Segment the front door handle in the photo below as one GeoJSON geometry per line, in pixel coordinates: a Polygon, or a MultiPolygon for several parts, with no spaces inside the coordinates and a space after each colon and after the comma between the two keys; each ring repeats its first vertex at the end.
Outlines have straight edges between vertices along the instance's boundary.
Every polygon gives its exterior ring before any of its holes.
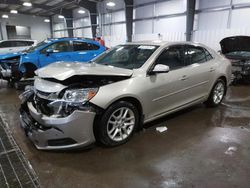
{"type": "Polygon", "coordinates": [[[181,79],[179,80],[184,81],[188,79],[187,75],[183,75],[181,79]]]}
{"type": "Polygon", "coordinates": [[[215,68],[211,67],[210,70],[210,72],[214,72],[215,70],[215,68]]]}

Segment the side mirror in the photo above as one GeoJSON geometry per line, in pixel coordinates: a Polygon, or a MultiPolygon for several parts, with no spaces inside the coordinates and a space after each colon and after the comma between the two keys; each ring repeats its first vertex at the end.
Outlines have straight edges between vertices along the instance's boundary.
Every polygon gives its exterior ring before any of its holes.
{"type": "Polygon", "coordinates": [[[50,48],[46,50],[46,55],[48,56],[52,53],[54,52],[53,49],[50,48]]]}
{"type": "Polygon", "coordinates": [[[152,74],[161,73],[165,73],[169,72],[170,69],[169,66],[161,64],[157,64],[154,68],[150,73],[152,76],[152,74]]]}

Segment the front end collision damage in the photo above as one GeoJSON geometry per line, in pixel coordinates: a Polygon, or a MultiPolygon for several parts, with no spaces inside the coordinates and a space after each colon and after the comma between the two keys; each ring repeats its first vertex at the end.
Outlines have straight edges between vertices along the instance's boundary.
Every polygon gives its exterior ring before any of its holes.
{"type": "Polygon", "coordinates": [[[45,150],[72,149],[85,147],[95,142],[94,129],[95,119],[101,115],[104,110],[88,101],[76,102],[69,101],[64,97],[66,92],[73,89],[92,88],[98,88],[104,85],[108,84],[128,78],[129,77],[102,76],[104,77],[96,79],[96,76],[76,76],[62,81],[54,80],[52,82],[47,78],[45,79],[37,78],[35,82],[35,87],[28,87],[25,92],[20,95],[21,104],[20,113],[20,118],[21,124],[26,134],[38,149],[45,150]],[[40,91],[49,83],[54,84],[54,90],[48,91],[50,87],[46,87],[46,91],[40,91]]]}
{"type": "Polygon", "coordinates": [[[239,80],[249,81],[250,79],[250,44],[249,46],[250,37],[248,36],[231,36],[233,37],[228,37],[221,40],[220,42],[222,53],[225,57],[231,61],[232,65],[232,77],[234,82],[241,81],[239,80]]]}
{"type": "Polygon", "coordinates": [[[16,81],[20,79],[21,77],[19,70],[20,55],[16,56],[10,57],[5,57],[1,59],[0,60],[0,78],[5,79],[3,80],[12,81],[10,80],[16,81]]]}
{"type": "Polygon", "coordinates": [[[234,81],[243,80],[250,80],[250,60],[238,60],[240,61],[231,60],[232,64],[232,72],[234,77],[234,81]]]}

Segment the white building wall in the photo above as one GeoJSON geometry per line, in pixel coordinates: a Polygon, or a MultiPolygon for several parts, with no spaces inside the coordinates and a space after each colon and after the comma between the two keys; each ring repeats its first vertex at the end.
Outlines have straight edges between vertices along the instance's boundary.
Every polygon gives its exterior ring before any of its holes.
{"type": "MultiPolygon", "coordinates": [[[[134,20],[135,18],[134,27],[134,32],[133,39],[134,41],[149,40],[155,40],[159,39],[158,34],[160,34],[160,39],[170,41],[180,41],[185,40],[186,20],[186,15],[182,15],[186,10],[186,0],[173,0],[171,1],[162,2],[158,2],[148,5],[144,6],[140,6],[134,9],[134,20]],[[181,14],[176,16],[170,16],[173,14],[181,14]],[[157,18],[158,16],[167,16],[163,17],[157,18]],[[148,19],[151,17],[154,19],[148,19]]],[[[148,2],[154,2],[151,0],[135,0],[135,5],[141,5],[148,2]]]]}
{"type": "MultiPolygon", "coordinates": [[[[220,50],[219,42],[224,38],[229,36],[240,35],[250,35],[250,24],[249,20],[250,14],[250,8],[233,9],[230,14],[230,0],[199,0],[196,9],[203,10],[210,9],[216,7],[228,7],[228,10],[218,10],[214,12],[202,12],[195,16],[195,26],[194,30],[193,41],[203,43],[207,45],[216,50],[220,50]]],[[[232,2],[234,6],[246,4],[250,4],[250,0],[233,0],[232,2]]]]}
{"type": "MultiPolygon", "coordinates": [[[[73,31],[74,37],[79,37],[92,38],[92,34],[91,23],[90,19],[89,12],[88,10],[82,8],[78,8],[78,9],[73,10],[73,26],[74,30],[73,31]],[[79,14],[78,12],[80,9],[85,11],[85,13],[83,14],[79,14]]],[[[67,27],[65,19],[59,19],[57,14],[56,16],[53,16],[53,26],[54,36],[55,38],[64,37],[68,37],[68,34],[67,27]]]]}
{"type": "Polygon", "coordinates": [[[222,6],[229,5],[231,0],[196,0],[199,1],[199,9],[203,9],[217,7],[222,6]]]}
{"type": "Polygon", "coordinates": [[[52,37],[57,38],[64,37],[68,37],[68,32],[66,28],[67,28],[66,26],[66,22],[64,21],[59,22],[61,23],[54,23],[53,26],[53,32],[54,30],[53,34],[54,36],[52,37]]]}
{"type": "MultiPolygon", "coordinates": [[[[160,39],[170,41],[181,41],[185,40],[186,24],[186,15],[184,14],[186,10],[186,0],[167,0],[164,2],[158,2],[155,0],[134,0],[135,7],[134,10],[133,37],[133,41],[152,40],[158,40],[160,35],[160,39]],[[145,6],[142,4],[151,3],[145,6]]],[[[216,50],[220,50],[219,42],[222,38],[236,34],[241,35],[249,35],[250,22],[247,20],[250,16],[250,8],[238,9],[229,10],[230,6],[231,0],[197,0],[196,7],[197,10],[201,11],[200,13],[195,15],[193,41],[204,43],[216,50]],[[228,8],[225,10],[219,10],[218,7],[221,8],[228,8]],[[216,8],[218,9],[212,12],[209,10],[216,8]]],[[[125,43],[126,41],[125,6],[123,1],[116,1],[117,6],[113,8],[109,8],[106,6],[107,0],[101,3],[98,3],[98,10],[99,14],[98,19],[99,23],[99,36],[103,37],[108,47],[112,47],[118,44],[125,43]]],[[[74,35],[78,37],[92,37],[90,22],[89,16],[85,14],[83,18],[77,13],[78,9],[74,11],[74,35]]],[[[241,5],[245,3],[250,4],[250,0],[232,0],[233,5],[241,5]]],[[[65,27],[61,22],[57,24],[53,27],[58,29],[65,27]]],[[[57,36],[66,36],[67,32],[62,31],[57,32],[57,36]]]]}
{"type": "MultiPolygon", "coordinates": [[[[126,33],[125,14],[125,10],[119,10],[121,11],[113,10],[107,10],[106,3],[106,1],[102,2],[104,3],[99,3],[98,10],[99,8],[100,17],[99,15],[100,31],[99,36],[102,36],[105,41],[105,45],[108,47],[113,47],[119,44],[125,43],[126,41],[126,33]]],[[[123,1],[117,1],[117,7],[115,8],[124,9],[125,5],[123,1]]]]}
{"type": "Polygon", "coordinates": [[[7,39],[7,36],[6,25],[8,25],[23,26],[30,27],[31,33],[31,38],[35,40],[41,41],[49,37],[51,37],[50,23],[45,23],[44,20],[45,18],[43,17],[33,16],[18,14],[16,15],[9,15],[9,17],[8,19],[4,19],[0,18],[1,27],[2,31],[3,39],[7,39]]]}
{"type": "MultiPolygon", "coordinates": [[[[174,17],[157,18],[156,16],[169,15],[183,13],[186,11],[186,0],[170,0],[172,1],[160,2],[145,6],[140,6],[134,9],[134,18],[135,20],[133,24],[133,41],[144,40],[154,40],[158,39],[158,34],[161,33],[161,39],[170,41],[177,40],[185,40],[186,20],[186,15],[181,15],[174,17]],[[156,17],[155,19],[146,19],[150,17],[156,17]],[[136,20],[141,18],[143,20],[136,20]]],[[[102,15],[101,19],[98,20],[101,22],[102,34],[107,46],[110,47],[126,42],[126,33],[125,14],[125,10],[117,11],[111,10],[107,11],[107,7],[105,7],[105,3],[99,3],[99,10],[102,15]]],[[[155,1],[156,0],[134,0],[135,7],[136,6],[155,1]]],[[[116,2],[119,8],[125,8],[124,4],[116,2]]]]}
{"type": "Polygon", "coordinates": [[[81,37],[90,38],[94,37],[92,35],[91,23],[90,19],[89,12],[88,10],[82,8],[78,8],[73,11],[73,15],[74,19],[73,22],[74,32],[74,36],[77,37],[81,37]],[[79,14],[78,12],[80,9],[85,11],[85,14],[79,14]]]}

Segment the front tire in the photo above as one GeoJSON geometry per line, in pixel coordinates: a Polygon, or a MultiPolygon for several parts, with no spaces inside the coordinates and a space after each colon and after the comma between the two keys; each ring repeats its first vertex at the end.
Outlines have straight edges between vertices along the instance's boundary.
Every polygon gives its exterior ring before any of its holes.
{"type": "Polygon", "coordinates": [[[205,103],[208,107],[215,107],[219,105],[220,105],[226,93],[226,84],[224,80],[220,79],[218,79],[214,85],[212,89],[208,99],[205,103]]]}
{"type": "Polygon", "coordinates": [[[107,147],[112,147],[120,145],[125,143],[131,138],[139,123],[139,114],[137,109],[132,103],[124,101],[118,101],[110,106],[104,113],[100,119],[97,126],[97,141],[98,141],[103,145],[107,147]]]}

